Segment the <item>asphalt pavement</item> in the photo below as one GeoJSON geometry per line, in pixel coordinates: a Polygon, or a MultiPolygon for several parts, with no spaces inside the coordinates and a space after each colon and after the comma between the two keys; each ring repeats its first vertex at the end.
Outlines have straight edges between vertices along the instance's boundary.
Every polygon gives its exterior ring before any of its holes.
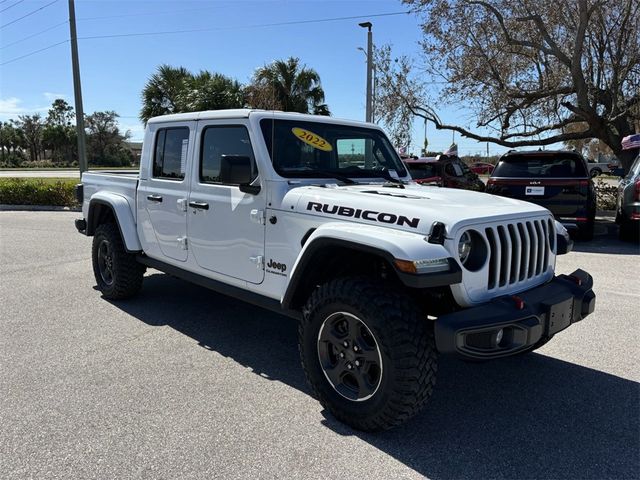
{"type": "Polygon", "coordinates": [[[128,301],[108,302],[95,290],[90,259],[91,240],[78,234],[73,227],[74,212],[0,212],[0,477],[10,479],[39,478],[285,478],[290,479],[501,478],[577,478],[581,479],[638,478],[640,463],[640,373],[639,342],[640,258],[638,247],[616,241],[612,225],[600,225],[595,240],[558,259],[558,273],[583,268],[594,276],[597,304],[595,314],[558,335],[537,353],[483,364],[469,364],[441,357],[438,382],[433,399],[421,414],[402,427],[380,434],[362,434],[335,421],[311,396],[298,361],[295,321],[150,270],[140,296],[128,301]]]}

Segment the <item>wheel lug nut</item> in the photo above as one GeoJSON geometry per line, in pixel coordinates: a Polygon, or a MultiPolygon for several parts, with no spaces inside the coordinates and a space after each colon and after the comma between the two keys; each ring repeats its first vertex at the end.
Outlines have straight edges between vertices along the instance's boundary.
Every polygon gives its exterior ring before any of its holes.
{"type": "Polygon", "coordinates": [[[357,352],[359,351],[359,349],[357,345],[354,345],[353,348],[354,351],[357,352]]]}
{"type": "Polygon", "coordinates": [[[343,343],[344,348],[345,347],[348,347],[349,345],[348,341],[345,340],[343,343]]]}
{"type": "Polygon", "coordinates": [[[354,362],[356,367],[359,367],[361,365],[359,360],[355,360],[355,362],[354,362]]]}
{"type": "Polygon", "coordinates": [[[344,352],[340,352],[339,356],[341,357],[339,358],[345,358],[345,354],[344,352]]]}
{"type": "Polygon", "coordinates": [[[346,365],[347,369],[352,370],[353,367],[351,363],[349,363],[346,365]]]}

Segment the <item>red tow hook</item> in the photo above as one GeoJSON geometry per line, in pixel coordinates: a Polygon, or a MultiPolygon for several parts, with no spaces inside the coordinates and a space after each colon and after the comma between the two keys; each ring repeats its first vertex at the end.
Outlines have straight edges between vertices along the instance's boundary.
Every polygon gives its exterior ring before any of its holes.
{"type": "Polygon", "coordinates": [[[525,306],[525,303],[523,299],[515,295],[511,296],[511,297],[515,304],[516,309],[521,310],[523,310],[525,306]]]}

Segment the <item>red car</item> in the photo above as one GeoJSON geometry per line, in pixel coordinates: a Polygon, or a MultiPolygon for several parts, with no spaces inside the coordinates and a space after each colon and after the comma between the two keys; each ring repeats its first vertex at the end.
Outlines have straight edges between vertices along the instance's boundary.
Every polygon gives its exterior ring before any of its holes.
{"type": "Polygon", "coordinates": [[[485,187],[484,183],[478,178],[476,174],[470,171],[466,164],[457,157],[453,156],[440,155],[436,157],[408,158],[403,160],[415,182],[422,184],[436,185],[446,187],[480,191],[484,191],[485,187]]]}
{"type": "Polygon", "coordinates": [[[491,174],[494,168],[494,165],[489,163],[481,162],[477,162],[472,164],[471,163],[470,170],[473,172],[480,175],[481,174],[491,174]]]}

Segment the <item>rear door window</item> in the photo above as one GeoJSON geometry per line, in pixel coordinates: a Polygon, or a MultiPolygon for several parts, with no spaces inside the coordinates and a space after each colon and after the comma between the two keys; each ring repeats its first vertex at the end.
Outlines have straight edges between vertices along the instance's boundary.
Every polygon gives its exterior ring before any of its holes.
{"type": "Polygon", "coordinates": [[[180,181],[184,179],[185,174],[189,137],[189,127],[179,127],[175,128],[168,128],[157,130],[153,167],[153,177],[158,178],[180,181]]]}
{"type": "Polygon", "coordinates": [[[552,156],[515,155],[502,158],[494,170],[492,176],[496,177],[519,178],[560,178],[587,177],[584,162],[579,157],[567,156],[552,156]]]}

